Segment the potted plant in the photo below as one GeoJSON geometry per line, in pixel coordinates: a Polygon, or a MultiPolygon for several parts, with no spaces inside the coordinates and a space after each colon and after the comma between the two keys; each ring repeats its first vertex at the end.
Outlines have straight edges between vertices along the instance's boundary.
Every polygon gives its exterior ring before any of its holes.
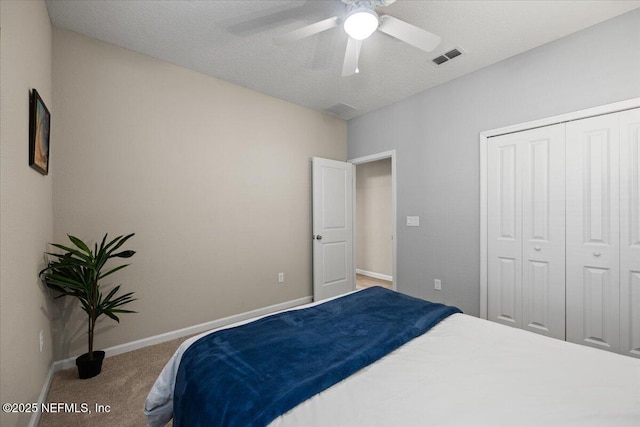
{"type": "Polygon", "coordinates": [[[134,300],[132,291],[116,297],[121,285],[115,287],[104,296],[99,282],[106,277],[128,266],[129,264],[120,265],[103,272],[105,265],[110,258],[131,258],[136,252],[132,250],[119,250],[126,241],[132,237],[134,233],[124,236],[119,236],[107,243],[107,233],[103,238],[100,246],[96,243],[93,251],[82,240],[70,235],[67,235],[75,247],[69,247],[59,244],[51,245],[65,252],[61,254],[47,253],[52,258],[49,262],[48,266],[39,273],[46,286],[58,292],[58,298],[68,295],[77,298],[88,317],[88,352],[75,359],[80,379],[92,378],[100,373],[105,352],[93,350],[94,328],[99,317],[104,315],[119,322],[118,313],[135,313],[133,311],[120,308],[134,300]]]}

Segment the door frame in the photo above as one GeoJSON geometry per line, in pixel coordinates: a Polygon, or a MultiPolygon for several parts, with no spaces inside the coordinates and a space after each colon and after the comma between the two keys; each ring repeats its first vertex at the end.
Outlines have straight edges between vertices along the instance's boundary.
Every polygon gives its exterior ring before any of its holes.
{"type": "Polygon", "coordinates": [[[601,115],[614,113],[640,107],[640,97],[604,105],[553,116],[541,119],[481,132],[479,141],[480,145],[480,252],[480,317],[484,319],[488,318],[488,270],[487,266],[488,258],[488,216],[487,159],[488,138],[511,133],[523,131],[546,126],[578,120],[601,115]]]}
{"type": "MultiPolygon", "coordinates": [[[[355,166],[390,158],[391,162],[391,220],[392,242],[392,289],[397,291],[397,198],[396,149],[347,160],[347,162],[355,166]]],[[[356,281],[356,265],[355,261],[356,255],[356,223],[357,219],[356,202],[356,172],[353,175],[353,195],[352,199],[353,207],[353,254],[353,271],[354,289],[356,281]]]]}

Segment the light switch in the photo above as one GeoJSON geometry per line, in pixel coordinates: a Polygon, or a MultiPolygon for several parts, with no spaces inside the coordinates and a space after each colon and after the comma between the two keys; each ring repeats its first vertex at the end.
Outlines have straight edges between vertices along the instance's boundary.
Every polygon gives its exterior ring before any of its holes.
{"type": "Polygon", "coordinates": [[[407,226],[411,226],[418,227],[420,224],[420,220],[419,216],[407,216],[406,224],[407,226]]]}

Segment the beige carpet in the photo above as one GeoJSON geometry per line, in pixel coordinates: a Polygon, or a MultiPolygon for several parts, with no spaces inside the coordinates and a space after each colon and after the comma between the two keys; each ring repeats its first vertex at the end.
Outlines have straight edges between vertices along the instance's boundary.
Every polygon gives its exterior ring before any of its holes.
{"type": "Polygon", "coordinates": [[[82,403],[87,403],[92,413],[46,413],[42,414],[39,426],[62,426],[66,427],[85,426],[97,427],[106,426],[145,426],[146,422],[143,412],[144,400],[160,372],[182,341],[189,337],[185,337],[120,355],[108,357],[104,360],[101,374],[94,378],[83,380],[78,379],[77,368],[60,371],[54,376],[47,398],[47,402],[76,403],[79,411],[82,403]],[[95,404],[109,405],[111,412],[95,413],[95,404]]]}

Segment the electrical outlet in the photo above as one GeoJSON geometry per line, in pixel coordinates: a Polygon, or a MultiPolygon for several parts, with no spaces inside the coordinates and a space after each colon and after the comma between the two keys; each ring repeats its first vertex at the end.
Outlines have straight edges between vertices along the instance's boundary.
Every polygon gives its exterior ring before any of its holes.
{"type": "Polygon", "coordinates": [[[39,333],[39,346],[40,352],[43,352],[44,344],[44,332],[42,329],[39,333]]]}
{"type": "Polygon", "coordinates": [[[439,291],[442,290],[442,286],[441,281],[440,279],[434,279],[434,289],[439,291]]]}
{"type": "Polygon", "coordinates": [[[283,283],[284,281],[284,274],[285,273],[281,272],[279,273],[278,274],[278,283],[283,283]]]}

